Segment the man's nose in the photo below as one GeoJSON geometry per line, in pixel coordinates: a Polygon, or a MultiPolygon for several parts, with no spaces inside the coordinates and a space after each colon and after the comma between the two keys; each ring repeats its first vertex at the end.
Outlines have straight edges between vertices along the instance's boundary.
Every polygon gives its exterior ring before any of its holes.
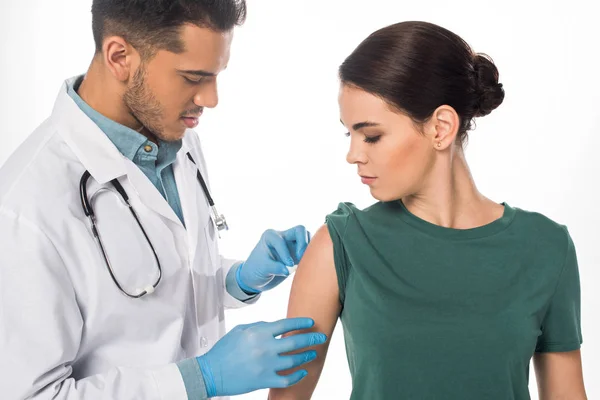
{"type": "Polygon", "coordinates": [[[194,104],[202,107],[213,108],[217,106],[219,101],[218,97],[218,93],[216,80],[213,80],[212,82],[202,85],[200,89],[194,97],[194,104]]]}

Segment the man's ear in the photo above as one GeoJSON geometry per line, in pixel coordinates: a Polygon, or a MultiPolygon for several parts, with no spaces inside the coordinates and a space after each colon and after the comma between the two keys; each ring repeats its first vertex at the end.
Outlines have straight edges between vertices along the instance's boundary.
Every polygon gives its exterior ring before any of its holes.
{"type": "Polygon", "coordinates": [[[108,69],[117,80],[121,82],[126,82],[131,78],[132,74],[139,66],[141,62],[140,54],[127,42],[121,36],[110,36],[105,39],[103,43],[103,56],[104,62],[108,69]]]}

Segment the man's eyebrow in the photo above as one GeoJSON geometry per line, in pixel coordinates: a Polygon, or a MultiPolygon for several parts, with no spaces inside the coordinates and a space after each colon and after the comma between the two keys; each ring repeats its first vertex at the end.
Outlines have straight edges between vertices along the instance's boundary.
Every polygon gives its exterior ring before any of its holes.
{"type": "Polygon", "coordinates": [[[212,77],[217,75],[214,73],[202,70],[178,70],[178,72],[186,74],[194,75],[202,77],[212,77]]]}
{"type": "MultiPolygon", "coordinates": [[[[176,70],[181,73],[199,76],[202,77],[213,77],[217,75],[217,73],[207,71],[203,70],[178,70],[180,69],[176,70]]],[[[223,71],[227,69],[226,65],[223,69],[223,71]]]]}

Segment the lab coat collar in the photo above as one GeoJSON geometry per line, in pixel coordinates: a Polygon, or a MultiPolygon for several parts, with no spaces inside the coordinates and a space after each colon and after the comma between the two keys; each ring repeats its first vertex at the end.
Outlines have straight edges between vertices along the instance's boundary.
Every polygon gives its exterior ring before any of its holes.
{"type": "Polygon", "coordinates": [[[51,117],[59,133],[75,154],[89,173],[100,185],[127,174],[127,169],[124,157],[97,125],[81,110],[68,93],[68,87],[73,85],[80,76],[76,76],[65,81],[57,97],[51,117]]]}

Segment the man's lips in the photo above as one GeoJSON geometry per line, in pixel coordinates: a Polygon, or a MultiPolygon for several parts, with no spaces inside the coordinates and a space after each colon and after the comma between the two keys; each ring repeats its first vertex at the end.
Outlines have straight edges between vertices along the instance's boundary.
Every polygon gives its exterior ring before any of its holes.
{"type": "Polygon", "coordinates": [[[201,117],[202,113],[199,113],[199,114],[183,116],[181,117],[184,118],[199,119],[201,117]]]}
{"type": "Polygon", "coordinates": [[[182,117],[181,119],[186,126],[187,127],[191,129],[196,127],[198,124],[200,115],[196,116],[188,117],[182,117]]]}

